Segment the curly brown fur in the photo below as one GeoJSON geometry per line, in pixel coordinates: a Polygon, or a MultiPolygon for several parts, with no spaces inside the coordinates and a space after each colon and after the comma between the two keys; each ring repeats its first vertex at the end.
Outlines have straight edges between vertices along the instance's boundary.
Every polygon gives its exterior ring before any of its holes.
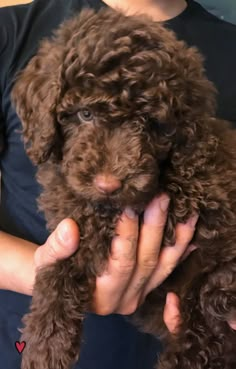
{"type": "Polygon", "coordinates": [[[78,222],[81,232],[80,249],[69,259],[41,269],[36,279],[31,310],[24,320],[23,338],[27,343],[23,356],[22,369],[68,369],[78,356],[84,314],[91,306],[96,276],[102,272],[109,253],[116,222],[123,208],[130,205],[140,214],[155,195],[163,191],[169,194],[171,202],[164,243],[174,244],[176,222],[184,222],[195,212],[200,213],[194,241],[199,248],[184,262],[162,286],[150,294],[146,301],[133,318],[144,330],[161,336],[166,343],[166,351],[159,365],[163,369],[232,369],[236,367],[235,342],[236,334],[226,323],[227,318],[236,308],[236,135],[227,123],[214,118],[214,87],[205,77],[201,57],[194,48],[189,48],[163,27],[143,17],[126,17],[111,10],[102,10],[97,14],[86,9],[81,15],[66,22],[56,33],[52,39],[43,41],[38,53],[18,78],[13,91],[13,99],[22,122],[24,138],[29,157],[38,167],[38,180],[44,189],[38,201],[52,231],[63,218],[70,216],[78,222]],[[170,337],[162,319],[166,292],[172,290],[181,297],[181,311],[183,322],[177,335],[170,337]],[[97,175],[113,175],[123,186],[109,195],[100,192],[96,186],[97,175]]]}

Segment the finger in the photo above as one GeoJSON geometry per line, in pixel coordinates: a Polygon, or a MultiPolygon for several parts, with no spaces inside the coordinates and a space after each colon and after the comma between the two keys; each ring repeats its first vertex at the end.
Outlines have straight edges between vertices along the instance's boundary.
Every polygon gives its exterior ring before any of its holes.
{"type": "Polygon", "coordinates": [[[35,263],[37,267],[43,266],[49,264],[56,262],[58,260],[64,259],[70,256],[77,250],[79,243],[79,229],[76,223],[71,219],[66,219],[60,222],[55,231],[51,233],[44,245],[38,248],[35,253],[35,263]]]}
{"type": "Polygon", "coordinates": [[[230,327],[234,330],[236,330],[236,310],[234,309],[230,311],[230,313],[227,318],[227,321],[230,327]]]}
{"type": "Polygon", "coordinates": [[[176,227],[176,242],[174,246],[166,246],[161,250],[157,266],[154,271],[149,281],[148,282],[144,292],[144,297],[152,290],[161,284],[172,272],[175,268],[182,256],[186,250],[193,237],[195,229],[196,224],[198,219],[198,215],[194,215],[194,216],[190,218],[186,224],[178,224],[176,227]]]}
{"type": "Polygon", "coordinates": [[[168,329],[171,334],[174,334],[178,332],[178,328],[181,323],[181,319],[179,307],[180,303],[179,299],[177,295],[171,292],[170,291],[167,295],[166,300],[166,304],[164,310],[163,318],[166,325],[168,329]]]}
{"type": "Polygon", "coordinates": [[[117,236],[115,236],[112,242],[111,253],[110,257],[108,261],[107,267],[102,276],[96,278],[96,288],[94,296],[93,310],[98,314],[105,315],[115,312],[130,279],[136,262],[136,256],[138,235],[139,229],[138,218],[137,214],[128,208],[125,211],[118,222],[116,229],[117,236]]]}
{"type": "Polygon", "coordinates": [[[167,212],[169,201],[168,196],[164,194],[153,199],[147,208],[144,214],[143,224],[141,225],[139,240],[137,254],[137,261],[134,272],[122,300],[117,312],[124,314],[129,314],[135,311],[144,287],[157,265],[160,248],[167,216],[167,212]]]}
{"type": "Polygon", "coordinates": [[[186,259],[192,252],[198,248],[196,245],[192,244],[190,244],[187,248],[184,253],[179,260],[179,264],[180,263],[186,259]]]}
{"type": "Polygon", "coordinates": [[[229,326],[234,330],[236,330],[236,321],[228,321],[229,326]]]}

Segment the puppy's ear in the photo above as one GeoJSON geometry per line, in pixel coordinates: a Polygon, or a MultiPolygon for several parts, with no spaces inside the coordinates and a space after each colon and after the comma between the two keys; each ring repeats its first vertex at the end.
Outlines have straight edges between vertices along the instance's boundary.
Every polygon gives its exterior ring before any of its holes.
{"type": "Polygon", "coordinates": [[[27,153],[34,164],[38,164],[46,161],[50,156],[56,147],[58,132],[56,113],[56,107],[62,88],[61,73],[62,55],[63,51],[62,45],[57,45],[49,41],[43,41],[38,54],[34,56],[24,70],[17,76],[15,84],[12,91],[12,99],[18,115],[21,120],[23,128],[23,137],[27,153]]]}

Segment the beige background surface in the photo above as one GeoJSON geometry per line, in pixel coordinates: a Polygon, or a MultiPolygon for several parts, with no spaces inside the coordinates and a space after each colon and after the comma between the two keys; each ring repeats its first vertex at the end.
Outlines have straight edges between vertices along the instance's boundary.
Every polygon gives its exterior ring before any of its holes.
{"type": "Polygon", "coordinates": [[[31,0],[0,0],[0,7],[2,6],[6,6],[18,4],[23,4],[31,2],[31,0]]]}

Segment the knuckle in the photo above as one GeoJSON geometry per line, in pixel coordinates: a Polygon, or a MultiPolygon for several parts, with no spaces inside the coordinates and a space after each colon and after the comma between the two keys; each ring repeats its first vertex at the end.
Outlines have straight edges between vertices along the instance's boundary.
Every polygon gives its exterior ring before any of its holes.
{"type": "Polygon", "coordinates": [[[143,292],[143,290],[145,287],[145,286],[149,279],[149,275],[144,275],[140,277],[138,282],[137,283],[134,287],[134,288],[136,292],[137,293],[139,294],[143,292]]]}
{"type": "Polygon", "coordinates": [[[126,237],[124,238],[120,236],[117,236],[113,239],[112,244],[112,258],[116,260],[124,260],[128,262],[135,262],[136,258],[136,252],[137,238],[133,237],[126,237]]]}
{"type": "Polygon", "coordinates": [[[138,300],[135,300],[131,302],[127,305],[121,309],[119,311],[120,314],[125,315],[130,315],[132,314],[137,310],[138,306],[138,300]]]}
{"type": "Polygon", "coordinates": [[[47,250],[44,250],[47,252],[47,256],[51,259],[56,259],[58,251],[57,253],[57,249],[55,245],[54,244],[50,244],[47,248],[47,250]]]}
{"type": "Polygon", "coordinates": [[[114,311],[114,309],[108,306],[103,306],[105,307],[100,307],[100,308],[95,310],[96,314],[97,314],[101,316],[106,316],[112,314],[114,311]]]}
{"type": "Polygon", "coordinates": [[[52,242],[49,243],[47,248],[44,251],[47,252],[48,259],[49,258],[56,261],[56,260],[60,258],[63,253],[64,249],[64,246],[60,240],[60,238],[55,237],[52,242]]]}
{"type": "Polygon", "coordinates": [[[117,271],[121,274],[131,274],[133,272],[135,265],[135,260],[126,260],[124,261],[120,261],[117,266],[117,271]]]}
{"type": "Polygon", "coordinates": [[[164,214],[158,219],[156,219],[155,225],[157,233],[158,232],[163,232],[164,227],[165,229],[166,223],[166,215],[164,214]]]}
{"type": "Polygon", "coordinates": [[[153,256],[145,256],[147,257],[143,257],[139,262],[139,267],[144,270],[153,270],[157,265],[157,259],[155,255],[155,257],[153,256]]]}
{"type": "Polygon", "coordinates": [[[135,236],[131,235],[133,236],[128,236],[127,235],[126,240],[129,244],[131,252],[132,250],[131,254],[133,255],[133,250],[136,250],[136,247],[138,242],[138,238],[139,237],[135,236]]]}

